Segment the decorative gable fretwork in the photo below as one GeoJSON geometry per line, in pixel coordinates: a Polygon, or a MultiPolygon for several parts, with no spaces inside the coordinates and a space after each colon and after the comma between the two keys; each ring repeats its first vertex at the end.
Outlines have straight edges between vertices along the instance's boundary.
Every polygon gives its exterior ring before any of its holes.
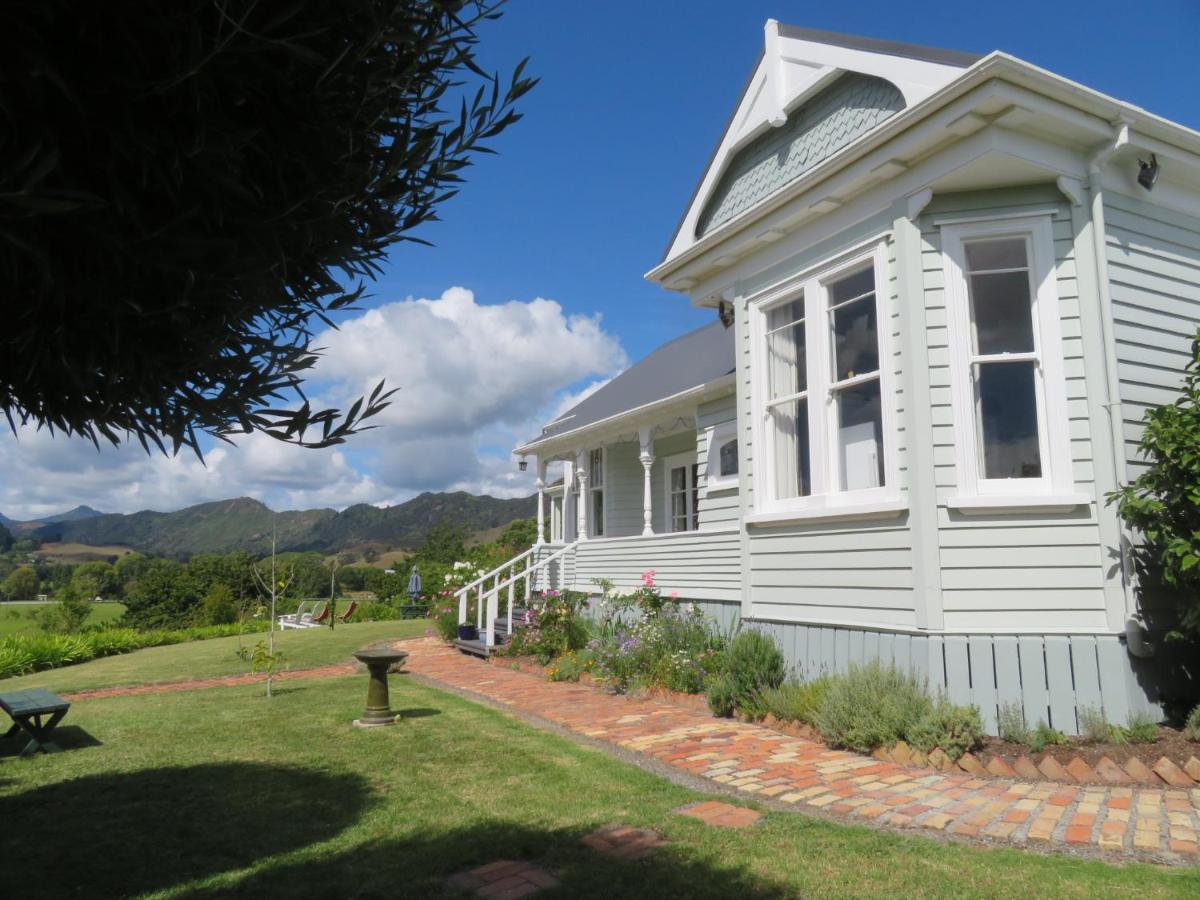
{"type": "Polygon", "coordinates": [[[699,218],[696,230],[697,237],[702,236],[765,198],[904,108],[904,97],[894,85],[881,78],[850,72],[840,77],[806,103],[791,112],[784,126],[768,131],[736,153],[718,182],[699,218]]]}

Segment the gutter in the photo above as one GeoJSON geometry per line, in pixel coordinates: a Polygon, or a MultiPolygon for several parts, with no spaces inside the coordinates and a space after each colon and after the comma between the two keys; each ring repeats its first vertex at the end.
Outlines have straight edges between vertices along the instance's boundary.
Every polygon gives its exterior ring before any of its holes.
{"type": "Polygon", "coordinates": [[[512,450],[513,456],[534,455],[542,448],[564,442],[571,443],[587,433],[603,429],[625,419],[631,420],[660,412],[665,409],[691,401],[699,401],[722,393],[734,387],[736,374],[732,372],[717,379],[587,424],[571,430],[533,440],[512,450]]]}

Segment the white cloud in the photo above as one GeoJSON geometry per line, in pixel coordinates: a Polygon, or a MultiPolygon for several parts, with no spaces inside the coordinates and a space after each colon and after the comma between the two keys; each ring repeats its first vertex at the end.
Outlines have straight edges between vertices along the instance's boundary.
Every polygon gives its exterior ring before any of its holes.
{"type": "Polygon", "coordinates": [[[0,511],[13,518],[34,518],[84,503],[102,510],[175,509],[194,503],[245,495],[255,497],[276,508],[344,507],[356,502],[397,503],[423,490],[459,490],[515,497],[531,492],[533,472],[518,473],[510,447],[535,435],[539,428],[601,386],[628,362],[618,340],[604,330],[599,316],[567,315],[558,302],[541,298],[490,305],[479,304],[469,289],[454,287],[435,299],[408,299],[379,306],[343,322],[340,330],[320,333],[313,345],[325,348],[306,388],[316,402],[344,407],[382,379],[397,390],[391,407],[373,421],[378,427],[355,437],[342,447],[316,451],[288,446],[258,434],[239,438],[236,447],[218,444],[206,453],[206,466],[184,451],[178,457],[147,456],[137,444],[97,451],[90,443],[25,428],[0,438],[0,511]]]}

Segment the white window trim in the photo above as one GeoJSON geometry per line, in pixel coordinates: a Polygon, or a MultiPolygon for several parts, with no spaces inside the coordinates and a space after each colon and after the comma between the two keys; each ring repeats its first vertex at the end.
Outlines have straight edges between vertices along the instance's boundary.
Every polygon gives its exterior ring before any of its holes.
{"type": "Polygon", "coordinates": [[[941,226],[954,422],[957,494],[948,500],[948,507],[966,513],[981,514],[1006,508],[1012,511],[1065,510],[1090,501],[1090,497],[1075,490],[1067,420],[1069,420],[1051,216],[1047,213],[985,222],[966,222],[941,226]],[[1043,475],[1039,478],[988,479],[981,477],[973,380],[970,376],[971,340],[970,310],[965,271],[964,243],[976,238],[1025,237],[1030,252],[1028,260],[1035,287],[1032,292],[1035,351],[1040,359],[1035,368],[1039,443],[1043,475]]]}
{"type": "Polygon", "coordinates": [[[588,490],[586,498],[581,498],[581,502],[586,502],[586,516],[588,535],[588,539],[597,539],[605,537],[611,526],[609,511],[610,494],[608,480],[608,457],[607,448],[603,445],[588,449],[586,457],[588,468],[587,472],[588,490]],[[594,513],[593,496],[596,490],[602,491],[602,507],[604,532],[597,533],[594,513]],[[595,480],[594,471],[591,467],[591,455],[594,451],[599,453],[601,462],[601,480],[598,486],[595,480]]]}
{"type": "Polygon", "coordinates": [[[704,474],[705,480],[704,492],[736,489],[739,485],[739,474],[720,476],[719,448],[724,444],[738,439],[738,429],[736,419],[710,426],[707,430],[707,456],[704,474]]]}
{"type": "Polygon", "coordinates": [[[872,242],[865,250],[861,246],[748,299],[751,345],[753,441],[761,463],[753,468],[754,512],[745,518],[751,524],[816,518],[897,514],[905,508],[899,486],[899,470],[896,446],[896,400],[892,322],[886,300],[888,296],[887,237],[872,242]],[[843,491],[836,488],[837,435],[832,423],[831,364],[833,333],[829,323],[825,284],[869,262],[874,267],[885,484],[877,488],[843,491]],[[768,385],[766,346],[768,310],[803,295],[806,326],[806,354],[809,362],[808,405],[812,491],[809,496],[779,499],[774,496],[775,473],[774,442],[768,439],[767,412],[768,385]],[[811,372],[824,373],[820,379],[812,379],[811,372]],[[822,323],[819,332],[811,323],[822,323]]]}
{"type": "Polygon", "coordinates": [[[696,465],[696,455],[694,451],[663,457],[664,507],[664,533],[679,534],[700,530],[691,527],[699,514],[695,505],[699,487],[694,482],[695,477],[692,473],[692,467],[696,465]],[[674,531],[671,503],[672,492],[670,478],[671,469],[680,466],[685,467],[688,479],[693,479],[691,489],[686,491],[688,528],[683,531],[674,531]]]}

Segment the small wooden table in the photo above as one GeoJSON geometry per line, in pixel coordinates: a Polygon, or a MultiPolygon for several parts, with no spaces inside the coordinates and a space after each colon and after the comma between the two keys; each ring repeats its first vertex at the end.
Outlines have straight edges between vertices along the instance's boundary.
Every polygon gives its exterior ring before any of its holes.
{"type": "Polygon", "coordinates": [[[26,732],[32,739],[21,752],[22,756],[41,750],[48,753],[58,752],[62,749],[48,738],[70,708],[70,703],[45,689],[32,689],[23,691],[0,694],[0,707],[13,719],[13,724],[3,736],[8,737],[20,731],[26,732]]]}

